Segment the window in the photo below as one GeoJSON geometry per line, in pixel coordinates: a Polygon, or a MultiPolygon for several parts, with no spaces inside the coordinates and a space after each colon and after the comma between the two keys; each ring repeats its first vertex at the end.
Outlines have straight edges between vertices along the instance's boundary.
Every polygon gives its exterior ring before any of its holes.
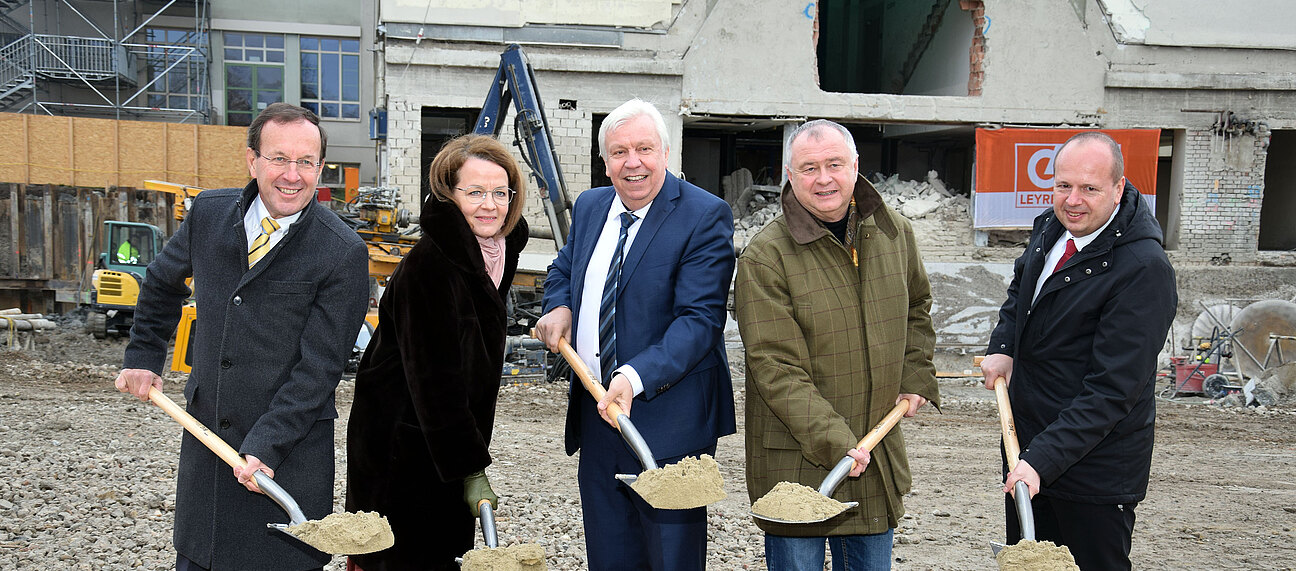
{"type": "Polygon", "coordinates": [[[205,96],[206,58],[203,50],[208,41],[206,33],[202,31],[150,28],[144,31],[146,45],[144,61],[147,105],[158,109],[191,110],[205,111],[206,105],[205,96]]]}
{"type": "Polygon", "coordinates": [[[359,41],[354,39],[311,37],[302,36],[301,41],[301,105],[315,112],[322,118],[345,119],[360,119],[360,70],[359,41]]]}
{"type": "Polygon", "coordinates": [[[344,176],[344,172],[346,168],[354,168],[358,170],[360,167],[360,163],[348,163],[326,162],[320,176],[320,184],[332,187],[343,187],[345,183],[344,176]]]}
{"type": "Polygon", "coordinates": [[[226,120],[228,125],[247,127],[258,112],[270,104],[283,101],[284,65],[284,39],[282,35],[266,34],[252,34],[225,32],[223,36],[225,47],[224,51],[226,82],[226,120]]]}

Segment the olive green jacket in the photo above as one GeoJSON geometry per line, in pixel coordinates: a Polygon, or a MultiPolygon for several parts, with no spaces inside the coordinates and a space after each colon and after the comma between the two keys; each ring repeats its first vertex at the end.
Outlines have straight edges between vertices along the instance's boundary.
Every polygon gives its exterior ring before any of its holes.
{"type": "MultiPolygon", "coordinates": [[[[861,178],[853,191],[859,215],[855,231],[858,268],[848,250],[798,202],[786,183],[782,195],[783,212],[754,237],[738,260],[735,297],[739,327],[746,350],[746,443],[748,492],[753,503],[780,481],[797,482],[817,489],[832,467],[893,408],[899,393],[919,394],[939,408],[939,397],[932,359],[934,344],[930,287],[909,222],[884,204],[872,184],[861,178]]],[[[820,524],[779,525],[757,519],[758,527],[775,535],[806,536],[876,534],[895,527],[904,510],[901,497],[910,490],[911,476],[902,433],[903,419],[875,449],[864,475],[844,480],[832,496],[841,501],[859,501],[861,506],[820,524]]]]}

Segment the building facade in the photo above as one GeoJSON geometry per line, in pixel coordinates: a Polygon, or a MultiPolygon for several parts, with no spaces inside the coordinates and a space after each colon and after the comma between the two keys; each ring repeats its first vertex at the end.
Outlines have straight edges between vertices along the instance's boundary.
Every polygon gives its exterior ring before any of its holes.
{"type": "MultiPolygon", "coordinates": [[[[380,179],[403,190],[407,204],[419,204],[421,173],[442,140],[471,129],[506,44],[522,44],[534,68],[571,194],[605,183],[595,138],[603,115],[630,96],[656,103],[666,116],[672,140],[670,169],[720,195],[731,172],[746,167],[756,184],[780,184],[784,133],[806,118],[828,118],[847,124],[859,143],[861,171],[918,180],[933,169],[949,187],[965,194],[973,190],[976,127],[1161,129],[1156,203],[1169,248],[1178,259],[1207,263],[1287,263],[1296,244],[1296,227],[1287,222],[1296,211],[1296,190],[1285,157],[1296,150],[1296,51],[1296,38],[1281,27],[1296,8],[1278,0],[1218,3],[1201,0],[1073,0],[1050,2],[971,0],[785,2],[781,0],[659,0],[538,2],[449,0],[424,6],[402,0],[376,0],[379,106],[388,113],[380,179]]],[[[544,225],[539,199],[533,197],[528,218],[544,225]]]]}

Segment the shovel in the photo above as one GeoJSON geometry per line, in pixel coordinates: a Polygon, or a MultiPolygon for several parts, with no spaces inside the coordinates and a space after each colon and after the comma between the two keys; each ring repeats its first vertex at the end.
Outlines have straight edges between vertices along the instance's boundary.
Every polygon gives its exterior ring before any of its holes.
{"type": "MultiPolygon", "coordinates": [[[[891,411],[860,440],[854,448],[870,452],[889,432],[899,421],[908,410],[909,401],[905,399],[896,404],[891,411]]],[[[826,497],[830,498],[840,484],[856,463],[855,459],[848,454],[841,459],[825,478],[818,489],[818,493],[826,497]]],[[[842,507],[840,511],[831,515],[817,519],[809,520],[787,520],[761,515],[754,512],[749,512],[751,516],[767,521],[784,524],[804,524],[821,522],[832,518],[847,510],[858,506],[858,501],[840,502],[842,507]]]]}
{"type": "MultiPolygon", "coordinates": [[[[1010,472],[1017,465],[1020,449],[1006,386],[1007,382],[1002,376],[995,379],[994,385],[1006,458],[1010,472]]],[[[1025,482],[1018,480],[1014,487],[1014,500],[1024,541],[1035,541],[1035,526],[1029,490],[1025,482]]],[[[989,542],[993,553],[997,555],[1007,544],[989,542]]]]}
{"type": "MultiPolygon", "coordinates": [[[[308,522],[295,499],[264,472],[258,471],[253,475],[257,486],[289,515],[290,524],[267,523],[267,527],[279,530],[321,551],[340,554],[357,554],[366,553],[391,546],[391,531],[384,517],[379,522],[385,529],[386,538],[379,538],[361,548],[338,551],[334,542],[326,545],[313,542],[290,532],[289,527],[302,525],[308,522]]],[[[232,467],[244,467],[248,464],[234,449],[154,386],[149,393],[150,400],[161,408],[214,453],[232,467]]]]}
{"type": "MultiPolygon", "coordinates": [[[[480,522],[484,541],[487,548],[498,548],[498,541],[493,510],[489,500],[481,499],[478,504],[480,522]]],[[[463,557],[456,557],[455,560],[457,564],[463,564],[463,557]]]]}
{"type": "MultiPolygon", "coordinates": [[[[681,471],[674,474],[684,481],[685,489],[676,489],[677,497],[660,497],[637,487],[631,486],[648,504],[658,509],[690,509],[704,506],[724,498],[721,476],[714,460],[705,456],[701,459],[687,458],[678,465],[668,466],[664,472],[660,470],[648,445],[626,413],[613,401],[608,407],[609,415],[616,420],[614,425],[643,466],[644,473],[639,475],[615,474],[615,478],[629,485],[635,484],[643,474],[653,471],[649,478],[655,484],[666,480],[653,479],[678,468],[684,468],[685,461],[698,460],[696,465],[701,466],[700,472],[681,471]],[[715,483],[716,489],[709,485],[707,481],[715,483]]],[[[604,387],[594,380],[592,373],[566,339],[559,339],[559,351],[596,402],[602,400],[606,393],[604,387]]],[[[533,329],[531,336],[539,338],[533,329]]]]}

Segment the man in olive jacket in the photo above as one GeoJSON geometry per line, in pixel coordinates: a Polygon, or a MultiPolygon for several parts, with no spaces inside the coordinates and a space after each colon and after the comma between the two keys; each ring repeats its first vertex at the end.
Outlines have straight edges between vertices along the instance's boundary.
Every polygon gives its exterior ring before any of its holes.
{"type": "MultiPolygon", "coordinates": [[[[1177,293],[1174,272],[1162,247],[1162,231],[1147,202],[1123,176],[1123,160],[1116,142],[1101,132],[1083,132],[1069,139],[1055,154],[1053,207],[1036,217],[1028,246],[1016,262],[1013,276],[982,366],[988,390],[999,376],[1006,378],[1022,452],[1015,468],[1006,475],[1004,492],[1010,492],[1017,481],[1025,481],[1031,494],[1036,538],[1068,546],[1082,571],[1128,569],[1136,506],[1147,493],[1153,448],[1155,412],[1154,386],[1159,354],[1176,311],[1177,293]]],[[[1021,536],[1014,502],[1005,496],[1008,543],[1016,543],[1021,536]]]]}
{"type": "Polygon", "coordinates": [[[902,399],[909,400],[909,417],[928,401],[940,406],[932,359],[934,335],[930,314],[930,287],[909,222],[886,206],[870,183],[858,175],[858,157],[849,131],[834,122],[819,120],[803,124],[788,137],[788,182],[782,193],[783,213],[754,237],[739,259],[736,284],[736,305],[747,365],[746,433],[747,483],[752,502],[763,496],[780,480],[817,488],[837,462],[849,453],[858,463],[833,495],[836,500],[860,502],[860,507],[818,524],[781,525],[757,519],[757,524],[765,533],[766,559],[770,569],[823,569],[825,538],[836,561],[845,561],[853,568],[890,568],[892,533],[904,511],[901,497],[910,490],[911,478],[901,427],[896,426],[871,453],[854,449],[858,441],[902,399]]]}
{"type": "Polygon", "coordinates": [[[267,473],[298,502],[307,519],[320,519],[333,511],[335,389],[362,323],[368,300],[367,248],[357,234],[313,198],[326,143],[316,115],[303,108],[279,103],[268,106],[250,126],[245,160],[254,179],[243,189],[207,190],[196,196],[188,217],[148,269],[117,388],[147,401],[150,388],[163,389],[160,373],[185,299],[191,294],[184,279],[193,276],[199,313],[193,339],[193,369],[183,390],[188,412],[241,454],[249,465],[233,470],[187,432],[182,439],[177,477],[174,539],[178,569],[297,571],[321,568],[331,557],[283,533],[267,529],[266,523],[288,521],[285,511],[258,490],[253,478],[257,470],[267,473]]]}

